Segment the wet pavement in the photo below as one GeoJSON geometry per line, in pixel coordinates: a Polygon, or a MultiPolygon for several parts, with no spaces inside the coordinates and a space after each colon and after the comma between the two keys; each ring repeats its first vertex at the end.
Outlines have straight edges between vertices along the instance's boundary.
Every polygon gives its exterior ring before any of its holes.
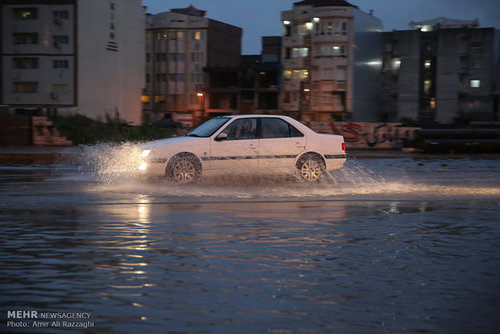
{"type": "Polygon", "coordinates": [[[0,168],[0,315],[0,331],[37,333],[70,332],[123,333],[401,333],[498,333],[500,329],[500,218],[500,156],[431,156],[381,152],[354,154],[343,168],[312,187],[290,179],[237,178],[205,180],[198,185],[180,186],[164,180],[149,180],[118,176],[112,173],[99,173],[100,164],[113,155],[104,154],[100,161],[88,155],[89,163],[82,168],[81,158],[74,161],[1,163],[0,168]],[[13,310],[37,311],[38,317],[14,318],[13,310]],[[37,324],[42,315],[58,318],[37,324]]]}

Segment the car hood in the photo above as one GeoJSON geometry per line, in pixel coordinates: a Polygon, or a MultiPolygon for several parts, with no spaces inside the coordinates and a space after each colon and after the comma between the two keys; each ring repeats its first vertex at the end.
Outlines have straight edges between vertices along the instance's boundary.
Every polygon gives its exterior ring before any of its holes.
{"type": "Polygon", "coordinates": [[[207,138],[183,136],[181,137],[175,137],[162,139],[148,142],[142,144],[141,147],[143,149],[151,149],[166,146],[188,143],[193,143],[209,139],[207,138]]]}

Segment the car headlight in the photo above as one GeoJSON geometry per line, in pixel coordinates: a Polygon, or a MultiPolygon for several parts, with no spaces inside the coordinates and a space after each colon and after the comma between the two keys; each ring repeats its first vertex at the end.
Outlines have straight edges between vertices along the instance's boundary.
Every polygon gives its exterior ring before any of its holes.
{"type": "Polygon", "coordinates": [[[144,158],[145,158],[150,154],[151,150],[147,149],[148,150],[143,150],[141,153],[141,157],[144,158]]]}

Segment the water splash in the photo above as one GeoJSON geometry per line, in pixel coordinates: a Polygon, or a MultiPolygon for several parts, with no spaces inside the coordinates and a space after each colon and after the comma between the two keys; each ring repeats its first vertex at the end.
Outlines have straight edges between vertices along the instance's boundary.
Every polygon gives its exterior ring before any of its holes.
{"type": "Polygon", "coordinates": [[[138,176],[138,167],[141,160],[141,151],[138,144],[129,142],[119,144],[109,143],[105,143],[82,147],[82,152],[71,159],[71,163],[77,166],[81,174],[93,178],[96,182],[107,183],[123,182],[138,176]]]}
{"type": "Polygon", "coordinates": [[[445,169],[442,159],[431,159],[424,162],[411,158],[399,159],[349,159],[342,169],[327,174],[321,182],[310,184],[298,181],[295,177],[267,177],[261,176],[243,177],[203,178],[198,184],[180,185],[163,178],[153,180],[141,177],[137,172],[141,151],[136,143],[125,143],[121,144],[101,144],[85,147],[80,154],[72,160],[78,167],[78,177],[90,182],[88,186],[97,191],[122,192],[147,194],[172,197],[195,197],[248,199],[271,198],[279,200],[289,198],[351,197],[362,196],[366,198],[393,197],[400,199],[420,197],[452,197],[484,195],[489,196],[499,196],[498,174],[488,161],[478,162],[471,160],[447,161],[445,169]],[[481,165],[490,181],[474,182],[471,174],[475,172],[481,165]]]}

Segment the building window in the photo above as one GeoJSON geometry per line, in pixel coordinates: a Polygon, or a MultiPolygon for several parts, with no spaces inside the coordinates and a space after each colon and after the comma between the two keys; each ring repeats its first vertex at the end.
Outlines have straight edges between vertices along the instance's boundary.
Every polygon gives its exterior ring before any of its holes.
{"type": "Polygon", "coordinates": [[[36,33],[15,33],[14,32],[13,37],[14,44],[19,45],[34,44],[38,44],[38,34],[36,33]]]}
{"type": "Polygon", "coordinates": [[[54,11],[53,12],[53,18],[56,19],[69,19],[69,14],[68,10],[56,10],[54,11]]]}
{"type": "Polygon", "coordinates": [[[284,21],[284,36],[291,36],[291,25],[289,21],[284,21]]]}
{"type": "Polygon", "coordinates": [[[319,47],[319,53],[318,51],[319,56],[344,56],[345,54],[345,49],[344,45],[323,45],[319,47]]]}
{"type": "Polygon", "coordinates": [[[427,59],[426,61],[425,59],[424,65],[425,69],[430,69],[432,64],[431,60],[427,59]]]}
{"type": "Polygon", "coordinates": [[[17,69],[37,69],[39,66],[38,58],[26,57],[15,57],[17,58],[13,58],[14,68],[17,69]]]}
{"type": "Polygon", "coordinates": [[[292,55],[294,58],[297,57],[307,57],[309,49],[307,48],[293,48],[292,55]]]}
{"type": "Polygon", "coordinates": [[[13,8],[13,15],[15,20],[34,20],[38,19],[38,9],[36,8],[13,8]]]}
{"type": "Polygon", "coordinates": [[[435,110],[436,108],[436,100],[435,98],[431,98],[429,104],[429,106],[431,110],[435,110]]]}
{"type": "Polygon", "coordinates": [[[61,44],[67,44],[69,43],[69,39],[68,35],[54,35],[53,38],[53,43],[55,47],[57,47],[61,44]]]}
{"type": "Polygon", "coordinates": [[[68,94],[69,92],[69,85],[67,84],[53,84],[52,87],[52,93],[61,94],[68,94]]]}
{"type": "Polygon", "coordinates": [[[309,76],[309,71],[305,69],[301,70],[285,70],[283,71],[283,75],[284,79],[307,79],[309,76]]]}
{"type": "Polygon", "coordinates": [[[201,40],[202,38],[202,36],[201,31],[196,31],[192,32],[192,39],[195,40],[201,40]]]}
{"type": "Polygon", "coordinates": [[[337,68],[336,71],[336,80],[339,81],[346,81],[347,77],[347,70],[344,68],[337,68]]]}
{"type": "Polygon", "coordinates": [[[432,81],[430,80],[424,80],[424,93],[426,94],[430,94],[431,89],[432,85],[432,81]]]}
{"type": "Polygon", "coordinates": [[[57,68],[61,69],[61,68],[65,69],[69,68],[69,61],[67,60],[53,60],[53,68],[57,68]]]}
{"type": "Polygon", "coordinates": [[[399,70],[401,63],[401,58],[393,58],[392,61],[392,69],[395,70],[399,70]]]}
{"type": "Polygon", "coordinates": [[[160,53],[156,54],[156,61],[159,62],[165,62],[166,60],[166,54],[164,53],[160,53]]]}
{"type": "Polygon", "coordinates": [[[480,88],[480,84],[481,84],[480,80],[476,79],[472,79],[471,81],[470,79],[470,87],[473,88],[480,88]]]}
{"type": "Polygon", "coordinates": [[[13,88],[14,93],[37,93],[38,91],[38,82],[14,82],[13,84],[14,86],[14,90],[13,88]]]}

